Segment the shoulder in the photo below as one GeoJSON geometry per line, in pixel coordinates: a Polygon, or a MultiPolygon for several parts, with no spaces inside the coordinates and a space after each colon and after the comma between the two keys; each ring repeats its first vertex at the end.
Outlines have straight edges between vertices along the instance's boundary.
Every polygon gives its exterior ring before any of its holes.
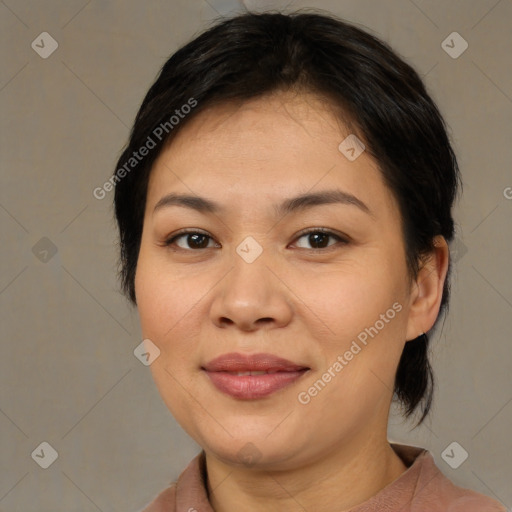
{"type": "Polygon", "coordinates": [[[480,512],[484,511],[489,512],[507,512],[506,507],[494,500],[484,495],[465,489],[460,489],[465,492],[463,495],[454,498],[452,502],[448,504],[447,512],[480,512]]]}
{"type": "Polygon", "coordinates": [[[415,498],[414,503],[414,507],[411,508],[411,512],[417,512],[428,510],[435,512],[507,512],[504,506],[490,497],[471,490],[457,486],[447,478],[441,475],[433,481],[431,485],[426,486],[423,492],[419,490],[415,498]]]}
{"type": "Polygon", "coordinates": [[[150,503],[141,512],[175,512],[178,510],[194,510],[194,507],[185,506],[185,504],[193,502],[196,504],[196,509],[213,512],[209,505],[206,488],[205,455],[202,450],[188,465],[179,476],[177,480],[173,482],[165,489],[150,503]]]}
{"type": "Polygon", "coordinates": [[[426,510],[434,512],[507,512],[504,506],[490,497],[468,489],[455,485],[450,479],[446,477],[436,465],[432,456],[428,451],[423,450],[417,457],[413,464],[419,470],[410,510],[412,512],[422,512],[426,510]]]}
{"type": "Polygon", "coordinates": [[[175,512],[176,496],[176,484],[174,483],[164,490],[150,503],[140,512],[175,512]]]}

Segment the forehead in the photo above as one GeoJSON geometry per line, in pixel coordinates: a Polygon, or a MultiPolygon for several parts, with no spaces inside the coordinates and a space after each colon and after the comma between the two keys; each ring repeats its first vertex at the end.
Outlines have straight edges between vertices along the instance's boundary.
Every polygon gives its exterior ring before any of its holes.
{"type": "Polygon", "coordinates": [[[278,93],[239,103],[227,103],[203,110],[187,123],[157,158],[150,176],[147,207],[154,206],[163,194],[174,191],[217,198],[219,202],[244,207],[269,200],[275,202],[282,198],[316,189],[341,188],[367,202],[373,203],[378,210],[394,206],[393,198],[385,186],[378,165],[366,151],[352,162],[339,150],[340,143],[353,132],[341,122],[331,103],[313,94],[278,93]]]}
{"type": "MultiPolygon", "coordinates": [[[[279,149],[285,146],[291,150],[287,156],[291,159],[301,148],[310,149],[310,143],[321,144],[327,146],[338,140],[342,134],[348,135],[349,131],[334,114],[334,105],[325,99],[311,93],[278,92],[242,102],[227,102],[206,109],[201,112],[177,134],[171,144],[174,153],[178,154],[199,145],[220,158],[233,159],[247,158],[263,160],[268,153],[277,156],[279,149]]],[[[300,151],[304,154],[308,151],[300,151]]]]}

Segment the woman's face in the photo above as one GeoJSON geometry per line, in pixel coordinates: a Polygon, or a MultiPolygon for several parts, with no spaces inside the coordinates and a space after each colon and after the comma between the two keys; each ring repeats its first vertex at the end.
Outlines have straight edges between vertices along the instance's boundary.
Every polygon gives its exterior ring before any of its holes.
{"type": "Polygon", "coordinates": [[[391,192],[387,189],[375,162],[364,150],[355,160],[348,145],[342,153],[338,146],[351,132],[340,126],[326,104],[311,95],[293,96],[282,93],[237,105],[227,105],[202,112],[181,130],[170,146],[157,158],[150,179],[135,285],[143,336],[157,346],[161,354],[151,365],[153,376],[166,405],[183,428],[210,454],[227,463],[252,462],[267,467],[294,467],[342,450],[358,449],[369,440],[385,436],[395,372],[405,342],[431,326],[419,326],[411,314],[413,295],[408,277],[398,207],[391,192]],[[232,357],[216,367],[209,363],[220,355],[241,354],[239,366],[232,357]],[[289,202],[297,196],[331,193],[331,202],[321,197],[289,202]],[[170,200],[170,194],[193,196],[193,201],[170,200]],[[236,375],[250,370],[271,371],[264,375],[236,375]],[[271,355],[290,361],[294,366],[279,365],[271,355]],[[197,234],[179,236],[166,246],[183,228],[197,234]],[[215,204],[215,209],[206,207],[198,198],[215,204]],[[266,354],[250,360],[242,356],[266,354]]]}

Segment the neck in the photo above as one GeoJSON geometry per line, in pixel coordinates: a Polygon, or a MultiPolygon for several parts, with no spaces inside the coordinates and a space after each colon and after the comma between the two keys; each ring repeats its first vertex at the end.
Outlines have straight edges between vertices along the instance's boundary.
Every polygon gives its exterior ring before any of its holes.
{"type": "Polygon", "coordinates": [[[206,458],[208,490],[212,506],[216,512],[265,511],[278,509],[282,512],[295,512],[299,510],[321,510],[325,512],[336,512],[345,511],[368,500],[406,471],[406,467],[390,446],[384,434],[379,438],[353,439],[339,447],[330,447],[328,453],[319,454],[316,459],[305,464],[290,464],[290,468],[283,470],[243,468],[226,464],[207,453],[206,458]]]}

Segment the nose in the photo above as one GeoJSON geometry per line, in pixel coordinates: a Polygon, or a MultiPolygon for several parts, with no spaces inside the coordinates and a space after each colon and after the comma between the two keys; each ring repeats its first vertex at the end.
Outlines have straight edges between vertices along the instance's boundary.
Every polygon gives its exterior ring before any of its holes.
{"type": "Polygon", "coordinates": [[[219,284],[215,289],[215,296],[211,303],[211,319],[218,328],[237,328],[244,331],[254,331],[260,329],[269,329],[283,327],[290,322],[293,314],[292,297],[289,289],[267,259],[261,256],[250,264],[235,254],[233,258],[233,268],[219,284]]]}

